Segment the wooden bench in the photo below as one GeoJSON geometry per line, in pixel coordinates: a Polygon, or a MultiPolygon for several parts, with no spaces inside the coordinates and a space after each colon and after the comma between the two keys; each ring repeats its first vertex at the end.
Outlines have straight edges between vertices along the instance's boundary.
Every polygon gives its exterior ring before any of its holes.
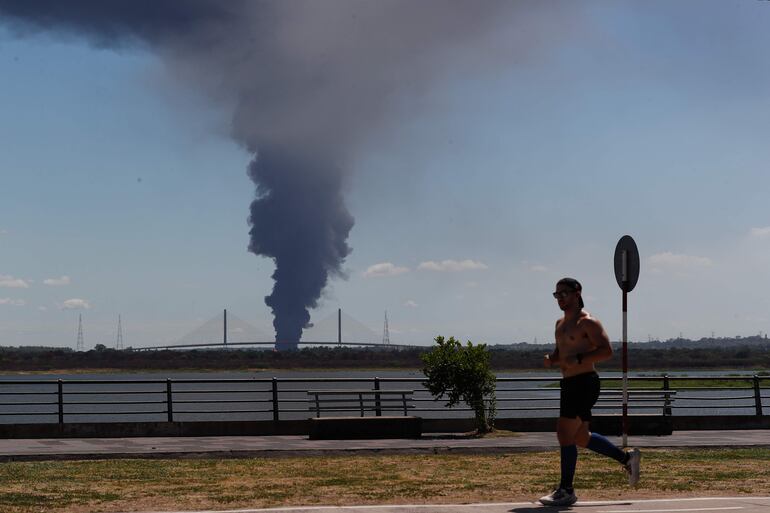
{"type": "MultiPolygon", "coordinates": [[[[671,407],[677,392],[673,390],[643,389],[628,389],[628,403],[629,407],[628,428],[630,435],[652,435],[663,436],[673,434],[673,423],[671,413],[671,407]],[[647,410],[660,408],[660,413],[629,413],[640,409],[647,410]]],[[[622,432],[622,413],[594,415],[591,426],[598,432],[608,435],[613,434],[619,436],[622,432]]],[[[609,407],[620,409],[622,405],[622,390],[603,390],[594,410],[609,407]]]]}
{"type": "Polygon", "coordinates": [[[308,390],[309,410],[315,412],[315,417],[310,418],[309,439],[351,439],[374,438],[420,438],[422,431],[422,418],[408,415],[413,405],[409,404],[414,390],[339,389],[327,389],[325,390],[308,390]],[[359,412],[359,416],[333,416],[321,417],[322,412],[331,413],[359,412]],[[382,415],[383,412],[398,412],[402,415],[382,415]],[[366,412],[372,412],[375,414],[367,416],[366,412]]]}
{"type": "Polygon", "coordinates": [[[382,411],[396,411],[403,412],[404,417],[408,415],[408,410],[415,407],[407,402],[412,398],[414,390],[387,390],[365,389],[327,389],[323,390],[308,390],[307,393],[312,403],[308,409],[315,412],[317,418],[321,418],[321,412],[351,412],[356,411],[360,413],[360,417],[364,417],[367,411],[375,412],[376,416],[381,416],[382,411]]]}

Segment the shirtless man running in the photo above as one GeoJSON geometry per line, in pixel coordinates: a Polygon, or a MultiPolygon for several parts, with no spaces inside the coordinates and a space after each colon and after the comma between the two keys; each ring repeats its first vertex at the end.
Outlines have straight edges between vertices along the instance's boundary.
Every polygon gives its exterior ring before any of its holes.
{"type": "Polygon", "coordinates": [[[613,353],[608,336],[601,323],[583,310],[582,285],[574,278],[564,278],[557,283],[554,295],[564,316],[556,322],[555,336],[556,348],[552,353],[545,355],[544,362],[545,367],[559,366],[562,373],[560,404],[560,416],[557,423],[557,436],[561,451],[561,483],[551,494],[539,499],[542,504],[552,506],[570,506],[578,500],[572,488],[578,453],[577,446],[584,447],[614,459],[623,465],[629,476],[629,484],[633,486],[639,481],[641,455],[638,449],[624,451],[599,434],[590,432],[591,410],[598,398],[600,390],[600,380],[593,364],[609,359],[613,353]]]}

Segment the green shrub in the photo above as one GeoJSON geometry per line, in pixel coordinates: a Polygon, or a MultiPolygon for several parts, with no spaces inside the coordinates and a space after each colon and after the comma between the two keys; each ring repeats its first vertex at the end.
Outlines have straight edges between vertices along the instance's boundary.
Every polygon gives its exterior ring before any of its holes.
{"type": "Polygon", "coordinates": [[[490,369],[490,356],[485,344],[475,345],[470,341],[464,346],[452,336],[446,341],[443,336],[437,336],[434,341],[438,344],[429,352],[421,355],[424,365],[423,372],[428,379],[424,384],[437,401],[445,395],[448,399],[446,406],[453,408],[463,401],[474,410],[476,428],[479,433],[492,431],[496,412],[496,403],[495,392],[496,378],[490,369]]]}

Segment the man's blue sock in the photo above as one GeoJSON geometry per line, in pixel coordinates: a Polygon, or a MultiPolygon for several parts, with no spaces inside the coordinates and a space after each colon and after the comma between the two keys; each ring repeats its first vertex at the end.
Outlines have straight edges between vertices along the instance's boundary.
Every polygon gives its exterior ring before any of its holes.
{"type": "Polygon", "coordinates": [[[607,456],[616,460],[622,464],[625,464],[627,460],[626,453],[603,436],[597,433],[591,433],[587,448],[600,454],[607,456]]]}
{"type": "Polygon", "coordinates": [[[573,481],[576,467],[578,451],[577,450],[577,446],[573,444],[574,445],[561,446],[561,480],[560,487],[571,492],[573,489],[573,481]]]}

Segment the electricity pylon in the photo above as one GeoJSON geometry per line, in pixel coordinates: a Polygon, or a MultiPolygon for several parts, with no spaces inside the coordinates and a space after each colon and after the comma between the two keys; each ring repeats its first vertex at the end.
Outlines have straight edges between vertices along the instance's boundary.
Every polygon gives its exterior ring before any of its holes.
{"type": "Polygon", "coordinates": [[[388,324],[388,320],[387,311],[385,311],[385,318],[384,322],[383,339],[382,344],[385,345],[390,345],[389,329],[388,324]]]}
{"type": "Polygon", "coordinates": [[[120,350],[124,349],[123,336],[121,318],[119,314],[118,321],[117,333],[116,348],[118,350],[120,350]]]}
{"type": "Polygon", "coordinates": [[[76,351],[84,351],[84,340],[82,322],[82,314],[79,314],[79,321],[76,346],[76,351]]]}

